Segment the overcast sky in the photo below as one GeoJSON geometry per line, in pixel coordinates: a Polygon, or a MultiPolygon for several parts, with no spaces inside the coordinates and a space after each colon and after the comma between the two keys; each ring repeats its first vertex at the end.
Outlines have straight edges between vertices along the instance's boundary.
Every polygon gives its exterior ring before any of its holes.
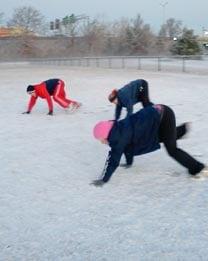
{"type": "Polygon", "coordinates": [[[125,1],[119,0],[104,0],[102,1],[96,0],[23,0],[0,0],[0,12],[4,12],[6,21],[11,16],[15,7],[16,8],[25,5],[29,5],[34,7],[40,11],[47,19],[49,21],[55,18],[62,18],[73,13],[76,15],[85,14],[93,18],[100,14],[102,16],[107,20],[111,21],[116,20],[122,17],[134,18],[138,14],[140,14],[145,23],[150,25],[153,30],[157,32],[164,19],[173,18],[177,20],[181,20],[184,26],[194,29],[197,34],[202,33],[202,28],[208,28],[208,0],[171,0],[167,1],[163,0],[129,0],[125,1]]]}

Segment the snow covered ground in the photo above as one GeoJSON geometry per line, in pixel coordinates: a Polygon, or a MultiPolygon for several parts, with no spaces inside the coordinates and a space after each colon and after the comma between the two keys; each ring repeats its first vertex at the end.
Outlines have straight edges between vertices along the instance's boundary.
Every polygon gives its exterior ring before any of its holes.
{"type": "MultiPolygon", "coordinates": [[[[136,158],[134,166],[129,170],[118,169],[108,184],[101,188],[93,187],[90,182],[101,174],[108,151],[108,147],[101,144],[92,138],[92,129],[97,120],[112,119],[115,107],[105,99],[112,88],[118,88],[130,81],[139,78],[144,78],[149,81],[151,99],[155,102],[168,104],[176,111],[177,122],[192,121],[192,129],[186,139],[180,141],[179,145],[203,162],[208,163],[208,75],[176,74],[125,70],[78,68],[55,66],[31,66],[26,63],[17,65],[13,64],[0,65],[1,92],[0,99],[0,163],[1,167],[0,192],[0,261],[52,260],[57,261],[80,260],[99,261],[166,260],[189,261],[208,260],[208,180],[194,180],[189,177],[184,168],[168,157],[163,148],[156,152],[136,158]],[[69,96],[82,102],[84,106],[75,114],[66,114],[63,109],[55,105],[55,116],[46,115],[48,109],[45,101],[39,100],[31,115],[22,115],[29,98],[25,91],[27,85],[39,82],[52,77],[60,77],[66,82],[69,96]]],[[[135,110],[140,108],[139,104],[135,110]]]]}

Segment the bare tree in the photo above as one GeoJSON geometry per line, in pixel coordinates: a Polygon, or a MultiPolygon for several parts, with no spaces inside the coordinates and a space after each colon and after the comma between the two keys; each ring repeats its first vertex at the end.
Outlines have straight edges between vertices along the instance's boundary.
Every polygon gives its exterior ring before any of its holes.
{"type": "Polygon", "coordinates": [[[182,33],[182,23],[180,20],[176,20],[173,18],[171,18],[167,20],[166,23],[161,26],[158,37],[156,43],[158,52],[161,53],[169,53],[170,50],[173,43],[174,38],[178,38],[182,33]]]}
{"type": "Polygon", "coordinates": [[[182,31],[183,30],[181,26],[182,26],[182,22],[180,20],[176,20],[173,18],[171,18],[167,20],[166,23],[162,25],[160,30],[159,35],[162,37],[168,37],[173,39],[175,37],[179,37],[177,36],[181,35],[182,31]]]}
{"type": "Polygon", "coordinates": [[[88,16],[84,15],[85,14],[80,15],[70,14],[72,15],[68,15],[63,18],[61,24],[60,28],[63,32],[63,34],[71,37],[72,36],[77,36],[75,35],[79,34],[79,28],[81,21],[88,19],[88,16]]]}
{"type": "Polygon", "coordinates": [[[134,54],[148,54],[151,50],[153,47],[153,42],[154,36],[151,30],[150,25],[146,24],[144,24],[143,20],[140,15],[136,15],[138,16],[136,18],[132,20],[132,24],[130,28],[128,29],[127,34],[127,36],[130,38],[128,40],[131,51],[134,54]]]}
{"type": "Polygon", "coordinates": [[[15,26],[23,28],[26,34],[33,32],[38,33],[40,33],[41,32],[44,25],[44,18],[42,14],[38,10],[33,7],[29,6],[24,6],[15,9],[12,17],[10,21],[9,19],[8,25],[11,26],[15,26]]]}
{"type": "Polygon", "coordinates": [[[75,15],[73,14],[65,16],[62,20],[62,24],[64,29],[64,34],[66,35],[74,38],[76,36],[77,32],[76,33],[76,28],[78,25],[78,21],[79,21],[75,15]]]}
{"type": "Polygon", "coordinates": [[[129,27],[130,27],[130,23],[129,19],[125,18],[123,18],[119,21],[117,21],[113,23],[111,30],[111,46],[108,48],[112,50],[112,54],[116,55],[119,54],[128,54],[128,43],[126,40],[126,33],[129,27]]]}
{"type": "Polygon", "coordinates": [[[69,36],[71,40],[70,43],[71,43],[71,47],[74,47],[75,38],[79,35],[79,29],[81,21],[82,21],[89,18],[85,15],[78,15],[70,14],[72,15],[68,15],[63,18],[60,27],[60,32],[64,35],[69,36]]]}
{"type": "Polygon", "coordinates": [[[83,25],[82,29],[82,33],[84,38],[84,42],[86,43],[87,49],[88,50],[86,50],[88,54],[98,55],[102,54],[104,50],[106,45],[107,35],[108,35],[107,30],[107,25],[103,22],[98,19],[94,19],[90,21],[88,18],[88,21],[83,25]]]}
{"type": "Polygon", "coordinates": [[[34,36],[35,38],[34,33],[41,33],[44,28],[44,18],[42,14],[36,9],[30,6],[23,6],[15,9],[12,17],[8,22],[8,26],[12,27],[16,27],[20,29],[21,31],[21,37],[20,42],[21,44],[18,51],[19,55],[25,57],[35,57],[36,53],[35,41],[34,36]]]}
{"type": "Polygon", "coordinates": [[[129,20],[127,19],[122,19],[119,24],[118,22],[115,26],[114,31],[117,30],[117,33],[115,33],[115,37],[117,38],[117,45],[118,49],[117,49],[120,54],[132,55],[139,54],[146,54],[153,51],[152,50],[152,49],[154,45],[154,36],[149,25],[144,23],[140,15],[136,15],[138,16],[134,19],[129,20]]]}

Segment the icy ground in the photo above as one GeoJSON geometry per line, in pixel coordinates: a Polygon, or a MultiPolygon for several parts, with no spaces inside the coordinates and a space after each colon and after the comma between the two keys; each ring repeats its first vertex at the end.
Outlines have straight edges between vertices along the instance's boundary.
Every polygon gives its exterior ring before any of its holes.
{"type": "Polygon", "coordinates": [[[168,157],[163,148],[157,152],[136,158],[134,166],[127,170],[118,168],[109,183],[100,189],[89,184],[101,174],[108,151],[108,147],[101,144],[92,138],[92,129],[97,120],[112,119],[115,107],[105,99],[112,88],[118,88],[130,81],[139,78],[146,78],[150,84],[150,96],[153,101],[169,105],[176,111],[177,122],[192,121],[191,131],[186,139],[180,141],[179,145],[203,162],[208,163],[208,76],[184,74],[156,73],[132,70],[119,70],[55,67],[1,64],[0,69],[0,146],[0,163],[1,167],[0,192],[0,261],[7,261],[69,261],[86,261],[132,261],[166,260],[189,261],[208,260],[208,179],[203,181],[190,179],[184,168],[168,157]],[[55,105],[55,116],[46,115],[48,109],[45,101],[39,100],[31,115],[22,115],[29,98],[25,92],[26,86],[53,77],[59,77],[66,82],[69,96],[82,102],[84,106],[75,114],[66,114],[63,109],[55,105]]]}

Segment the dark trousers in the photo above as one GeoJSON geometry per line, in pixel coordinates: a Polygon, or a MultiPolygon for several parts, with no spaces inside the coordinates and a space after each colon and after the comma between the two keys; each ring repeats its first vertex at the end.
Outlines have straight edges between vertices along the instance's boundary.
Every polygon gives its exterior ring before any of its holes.
{"type": "Polygon", "coordinates": [[[183,166],[188,169],[188,172],[193,175],[195,175],[201,171],[204,167],[204,164],[201,163],[195,159],[187,153],[177,147],[177,142],[176,140],[182,137],[185,133],[186,132],[185,125],[182,125],[176,128],[176,124],[175,115],[173,111],[167,106],[162,107],[164,108],[160,126],[159,129],[159,136],[160,142],[164,143],[164,145],[169,155],[173,158],[183,166]]]}
{"type": "Polygon", "coordinates": [[[145,107],[151,105],[152,105],[152,103],[149,98],[148,83],[147,81],[143,80],[141,80],[142,83],[140,87],[139,88],[139,94],[138,98],[141,103],[142,103],[143,107],[145,107]]]}

